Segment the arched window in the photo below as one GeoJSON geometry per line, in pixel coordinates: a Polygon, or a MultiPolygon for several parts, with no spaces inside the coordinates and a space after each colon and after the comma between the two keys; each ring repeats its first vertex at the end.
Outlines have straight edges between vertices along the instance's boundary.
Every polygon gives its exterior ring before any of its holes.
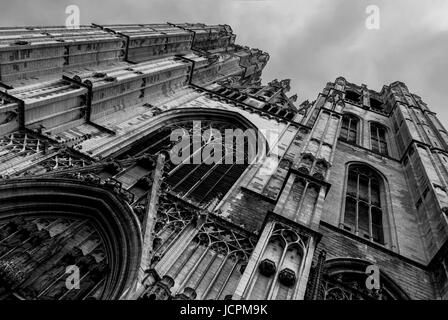
{"type": "MultiPolygon", "coordinates": [[[[141,156],[145,154],[155,154],[162,150],[170,152],[177,145],[183,156],[187,154],[185,161],[178,163],[174,163],[169,158],[165,166],[166,177],[163,182],[170,192],[175,194],[179,197],[200,206],[206,206],[218,203],[230,189],[244,171],[260,147],[251,142],[256,138],[246,134],[253,132],[246,129],[247,124],[233,118],[231,120],[223,116],[221,119],[212,119],[202,120],[200,116],[196,120],[181,118],[171,120],[157,130],[146,136],[119,155],[117,159],[125,159],[131,156],[141,156]],[[184,134],[177,142],[171,141],[171,134],[176,131],[184,134]]],[[[131,192],[136,194],[137,198],[144,198],[150,186],[143,175],[143,182],[140,178],[146,170],[137,166],[130,171],[114,177],[119,181],[126,184],[131,192]]]]}
{"type": "Polygon", "coordinates": [[[369,167],[364,165],[352,165],[349,167],[346,191],[346,198],[344,218],[344,224],[346,228],[362,237],[384,245],[383,213],[385,208],[384,191],[384,182],[381,176],[375,171],[369,167]]]}
{"type": "Polygon", "coordinates": [[[370,130],[371,128],[371,144],[372,150],[379,153],[384,155],[388,155],[386,136],[387,131],[385,127],[379,124],[375,123],[371,123],[370,130]]]}
{"type": "Polygon", "coordinates": [[[353,143],[357,143],[357,137],[359,121],[358,118],[350,114],[345,114],[343,117],[342,122],[342,126],[340,134],[340,139],[347,142],[353,143]]]}

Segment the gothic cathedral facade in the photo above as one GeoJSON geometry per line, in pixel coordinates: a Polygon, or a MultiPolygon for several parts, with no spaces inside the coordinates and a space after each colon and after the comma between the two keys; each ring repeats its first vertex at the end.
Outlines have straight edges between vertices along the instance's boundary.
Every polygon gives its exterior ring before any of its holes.
{"type": "Polygon", "coordinates": [[[235,35],[229,25],[166,24],[94,25],[73,29],[58,27],[0,28],[0,299],[14,300],[65,299],[175,299],[292,300],[447,299],[448,251],[448,134],[433,111],[401,81],[386,85],[378,92],[340,77],[326,84],[314,101],[297,102],[297,95],[289,95],[290,80],[261,82],[261,74],[270,57],[266,52],[235,44],[235,35]],[[223,142],[230,132],[255,132],[262,136],[264,153],[253,162],[249,156],[252,147],[243,135],[243,151],[225,143],[220,143],[221,160],[231,151],[241,152],[242,162],[205,161],[217,155],[213,152],[198,162],[191,160],[215,142],[223,142]],[[188,137],[197,131],[202,137],[206,131],[218,133],[221,139],[199,139],[199,150],[194,150],[192,140],[182,148],[192,153],[180,164],[172,160],[174,130],[188,137]],[[71,286],[71,271],[76,271],[78,282],[71,286]]]}

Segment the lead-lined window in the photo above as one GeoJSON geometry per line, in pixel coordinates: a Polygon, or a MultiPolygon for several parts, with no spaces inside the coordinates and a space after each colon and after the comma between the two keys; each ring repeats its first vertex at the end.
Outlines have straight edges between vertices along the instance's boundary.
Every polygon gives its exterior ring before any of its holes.
{"type": "Polygon", "coordinates": [[[370,127],[371,129],[371,144],[372,150],[379,153],[384,155],[388,155],[386,136],[386,128],[378,124],[374,123],[372,123],[370,127]]]}
{"type": "Polygon", "coordinates": [[[356,117],[352,115],[346,114],[345,116],[344,114],[342,121],[342,125],[340,135],[340,139],[347,142],[353,143],[357,143],[357,137],[359,121],[356,117]]]}
{"type": "Polygon", "coordinates": [[[373,170],[367,166],[359,165],[352,165],[349,169],[346,192],[346,198],[344,218],[344,225],[357,234],[362,237],[378,243],[384,244],[383,219],[383,204],[381,200],[381,191],[384,185],[381,177],[373,170]]]}

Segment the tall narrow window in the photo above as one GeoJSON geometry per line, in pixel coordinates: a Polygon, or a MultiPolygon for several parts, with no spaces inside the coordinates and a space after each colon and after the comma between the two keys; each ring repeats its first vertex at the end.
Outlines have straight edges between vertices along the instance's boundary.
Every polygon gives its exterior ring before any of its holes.
{"type": "Polygon", "coordinates": [[[360,236],[375,242],[384,244],[383,219],[383,204],[381,200],[381,192],[384,185],[381,176],[367,166],[357,165],[352,165],[349,169],[346,192],[346,198],[344,220],[344,225],[360,236]]]}
{"type": "Polygon", "coordinates": [[[386,128],[378,124],[372,122],[371,127],[371,142],[372,150],[379,153],[384,155],[388,155],[386,136],[386,128]]]}
{"type": "Polygon", "coordinates": [[[357,136],[359,120],[355,116],[347,114],[343,116],[342,122],[342,126],[340,134],[340,139],[351,143],[357,143],[357,136]]]}

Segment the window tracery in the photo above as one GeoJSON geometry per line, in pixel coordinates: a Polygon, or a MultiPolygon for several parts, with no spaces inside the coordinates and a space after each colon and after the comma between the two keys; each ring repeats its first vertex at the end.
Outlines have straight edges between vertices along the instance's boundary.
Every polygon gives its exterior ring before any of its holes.
{"type": "Polygon", "coordinates": [[[355,145],[358,141],[358,135],[359,119],[356,117],[350,114],[345,114],[343,117],[342,121],[342,125],[339,138],[344,141],[351,143],[355,143],[355,145]]]}
{"type": "Polygon", "coordinates": [[[382,194],[384,191],[384,183],[382,177],[376,172],[370,168],[364,165],[350,165],[348,172],[346,191],[346,197],[344,219],[344,224],[348,229],[365,238],[384,245],[384,234],[383,217],[385,205],[382,194]]]}
{"type": "Polygon", "coordinates": [[[371,123],[371,144],[372,150],[376,152],[387,156],[388,154],[388,150],[386,137],[387,133],[387,129],[383,126],[379,124],[375,123],[371,123]]]}

